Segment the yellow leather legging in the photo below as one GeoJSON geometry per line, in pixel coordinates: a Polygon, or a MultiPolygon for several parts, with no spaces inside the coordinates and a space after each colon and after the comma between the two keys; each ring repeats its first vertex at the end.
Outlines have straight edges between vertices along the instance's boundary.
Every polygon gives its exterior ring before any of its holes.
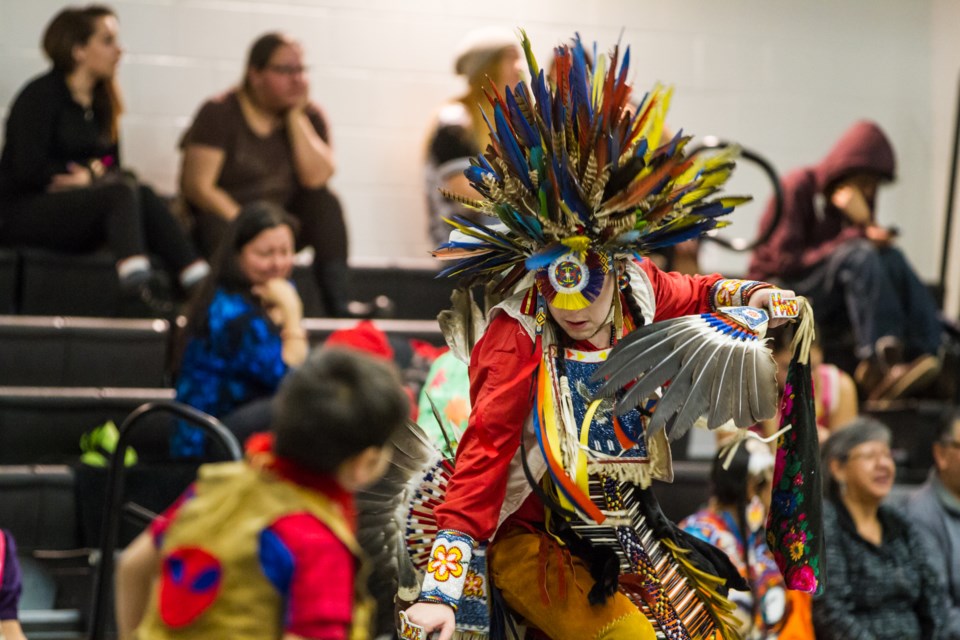
{"type": "Polygon", "coordinates": [[[590,605],[587,595],[594,583],[586,564],[545,534],[516,528],[497,536],[489,551],[489,566],[493,582],[500,590],[507,607],[553,640],[655,640],[654,627],[627,597],[618,592],[601,605],[590,605]]]}

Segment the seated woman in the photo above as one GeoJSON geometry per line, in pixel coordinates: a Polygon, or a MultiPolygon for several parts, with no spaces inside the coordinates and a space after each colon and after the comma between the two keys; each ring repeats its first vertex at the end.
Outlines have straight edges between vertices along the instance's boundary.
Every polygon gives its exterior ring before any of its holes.
{"type": "Polygon", "coordinates": [[[809,600],[804,593],[787,590],[784,580],[766,543],[763,527],[770,504],[770,484],[773,474],[774,458],[767,444],[754,440],[747,440],[736,452],[728,468],[724,469],[725,455],[721,454],[714,458],[711,470],[711,498],[706,508],[679,522],[681,528],[724,551],[750,587],[750,592],[732,591],[729,598],[737,606],[736,613],[742,637],[747,640],[762,640],[770,638],[813,639],[809,600]]]}
{"type": "Polygon", "coordinates": [[[235,218],[243,205],[260,200],[272,202],[293,214],[301,223],[297,249],[312,245],[315,253],[313,268],[328,316],[347,316],[347,234],[339,201],[326,185],[336,169],[327,123],[319,107],[309,99],[309,85],[300,44],[286,35],[270,32],[257,39],[251,46],[242,85],[205,102],[181,140],[182,158],[180,185],[195,221],[199,242],[206,255],[214,255],[230,221],[235,218]]]}
{"type": "Polygon", "coordinates": [[[920,540],[911,523],[892,508],[882,504],[894,484],[895,466],[890,450],[890,430],[874,419],[862,417],[831,435],[823,447],[822,457],[827,479],[824,507],[825,555],[825,590],[814,598],[813,617],[817,640],[869,638],[873,640],[935,639],[943,622],[945,594],[934,573],[923,554],[920,540]]]}
{"type": "MultiPolygon", "coordinates": [[[[269,401],[288,369],[302,363],[308,351],[307,335],[301,325],[303,304],[289,279],[292,270],[295,239],[295,221],[278,206],[268,203],[254,203],[243,208],[228,229],[210,277],[204,282],[192,305],[182,337],[176,385],[178,400],[219,418],[242,440],[251,434],[269,428],[269,401]]],[[[172,455],[178,458],[202,456],[205,452],[205,437],[201,430],[180,424],[170,445],[172,455]]]]}
{"type": "Polygon", "coordinates": [[[88,252],[105,244],[115,256],[122,291],[144,304],[148,312],[166,315],[173,310],[156,299],[148,285],[151,281],[148,251],[157,255],[186,292],[210,271],[206,262],[201,260],[164,202],[152,190],[121,170],[119,147],[119,120],[122,102],[114,79],[122,51],[118,38],[118,22],[111,8],[94,4],[83,8],[66,7],[48,24],[42,45],[53,69],[27,83],[10,107],[0,165],[0,205],[3,245],[30,246],[65,252],[88,252]]]}
{"type": "MultiPolygon", "coordinates": [[[[450,100],[439,108],[427,138],[427,150],[425,184],[430,239],[435,246],[447,241],[450,228],[443,220],[457,214],[475,220],[482,220],[477,213],[444,196],[439,189],[467,198],[476,199],[479,195],[462,173],[470,164],[470,159],[486,148],[490,141],[484,114],[493,121],[493,114],[484,93],[491,86],[501,88],[505,85],[514,86],[521,78],[523,57],[514,35],[509,29],[491,27],[470,31],[459,46],[454,65],[455,72],[467,81],[467,91],[463,96],[450,100]]],[[[485,222],[496,222],[487,216],[485,222]]]]}

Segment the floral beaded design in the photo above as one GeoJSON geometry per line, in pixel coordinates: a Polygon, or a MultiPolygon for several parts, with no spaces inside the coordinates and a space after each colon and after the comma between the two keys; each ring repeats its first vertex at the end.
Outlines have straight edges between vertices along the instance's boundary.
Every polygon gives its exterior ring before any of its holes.
{"type": "Polygon", "coordinates": [[[420,601],[444,603],[457,610],[464,593],[464,588],[472,558],[475,542],[470,536],[453,530],[440,530],[437,534],[429,556],[420,597],[420,601]]]}
{"type": "Polygon", "coordinates": [[[781,405],[781,428],[790,425],[791,429],[778,438],[770,511],[767,521],[767,544],[790,589],[811,593],[821,591],[821,559],[823,552],[821,488],[818,441],[810,366],[793,359],[790,363],[781,405]]]}
{"type": "Polygon", "coordinates": [[[431,574],[433,578],[439,582],[445,582],[451,577],[458,578],[464,572],[462,551],[456,547],[452,547],[448,549],[444,545],[440,544],[435,547],[431,560],[427,566],[427,573],[431,574]]]}

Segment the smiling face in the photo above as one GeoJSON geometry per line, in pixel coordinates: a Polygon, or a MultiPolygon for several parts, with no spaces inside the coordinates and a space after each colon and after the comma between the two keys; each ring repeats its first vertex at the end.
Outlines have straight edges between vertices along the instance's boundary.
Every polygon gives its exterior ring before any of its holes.
{"type": "Polygon", "coordinates": [[[872,440],[859,444],[851,449],[845,460],[831,460],[831,472],[840,483],[846,487],[845,497],[857,502],[880,503],[889,493],[895,481],[895,465],[888,442],[880,440],[872,440]]]}
{"type": "Polygon", "coordinates": [[[119,25],[115,16],[109,15],[96,19],[94,32],[85,44],[75,46],[72,51],[76,65],[75,69],[85,71],[98,80],[107,80],[114,77],[123,51],[118,39],[119,31],[119,25]]]}
{"type": "Polygon", "coordinates": [[[600,293],[594,301],[587,307],[575,310],[558,308],[548,301],[547,306],[552,317],[562,331],[572,339],[577,341],[595,338],[594,346],[602,346],[609,343],[609,333],[601,330],[609,327],[609,317],[614,293],[616,289],[613,273],[607,273],[604,277],[604,282],[600,293]]]}
{"type": "Polygon", "coordinates": [[[274,278],[289,278],[293,267],[294,245],[294,233],[288,225],[280,225],[263,231],[242,247],[238,255],[239,269],[252,285],[261,285],[274,278]]]}
{"type": "Polygon", "coordinates": [[[248,72],[249,83],[258,104],[267,110],[282,113],[300,104],[306,97],[309,87],[302,49],[295,43],[292,42],[278,46],[262,69],[251,68],[248,72]]]}

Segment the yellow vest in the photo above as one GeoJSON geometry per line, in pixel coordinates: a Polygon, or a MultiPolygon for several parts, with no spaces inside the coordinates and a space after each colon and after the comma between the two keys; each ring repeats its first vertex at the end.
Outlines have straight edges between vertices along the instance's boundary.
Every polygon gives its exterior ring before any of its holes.
{"type": "Polygon", "coordinates": [[[220,566],[219,591],[209,606],[187,624],[172,629],[161,619],[158,611],[160,594],[159,580],[155,581],[146,614],[136,633],[137,640],[228,638],[232,640],[277,640],[283,636],[283,601],[276,588],[263,573],[259,560],[259,537],[261,532],[285,515],[301,512],[311,513],[332,531],[357,558],[360,569],[354,579],[354,610],[349,640],[368,640],[374,606],[366,591],[367,572],[362,568],[361,551],[339,507],[325,496],[240,462],[201,466],[194,497],[179,510],[172,525],[164,536],[161,553],[164,562],[176,550],[193,548],[216,559],[220,566]]]}

